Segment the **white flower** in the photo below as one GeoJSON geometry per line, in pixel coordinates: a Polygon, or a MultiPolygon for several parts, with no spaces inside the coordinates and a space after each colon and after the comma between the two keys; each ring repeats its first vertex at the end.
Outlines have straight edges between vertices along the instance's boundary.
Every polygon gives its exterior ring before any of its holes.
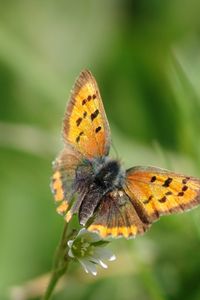
{"type": "Polygon", "coordinates": [[[107,266],[103,260],[105,260],[112,261],[116,259],[115,255],[109,250],[104,247],[110,242],[102,240],[101,239],[98,234],[89,232],[84,228],[80,230],[78,234],[74,240],[69,240],[68,243],[69,250],[68,253],[69,256],[78,260],[83,267],[86,272],[95,275],[97,274],[96,266],[99,265],[103,268],[107,268],[107,266]]]}

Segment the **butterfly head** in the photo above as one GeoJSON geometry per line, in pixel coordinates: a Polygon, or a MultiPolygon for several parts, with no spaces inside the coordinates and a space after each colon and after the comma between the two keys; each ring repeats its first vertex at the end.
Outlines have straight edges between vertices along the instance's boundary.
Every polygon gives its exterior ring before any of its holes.
{"type": "Polygon", "coordinates": [[[102,191],[103,194],[110,190],[111,190],[115,187],[121,187],[123,183],[125,175],[125,173],[121,168],[119,161],[110,159],[106,155],[105,157],[95,158],[94,158],[90,160],[84,160],[82,164],[80,164],[77,168],[75,182],[76,180],[76,186],[80,186],[82,182],[84,186],[89,185],[91,189],[91,187],[97,188],[102,191]]]}
{"type": "Polygon", "coordinates": [[[106,190],[109,189],[113,189],[113,187],[120,186],[122,185],[123,177],[124,179],[123,172],[121,169],[120,163],[116,160],[109,159],[108,157],[105,157],[103,162],[100,165],[96,166],[94,164],[95,169],[94,170],[94,182],[97,186],[101,187],[106,190]]]}

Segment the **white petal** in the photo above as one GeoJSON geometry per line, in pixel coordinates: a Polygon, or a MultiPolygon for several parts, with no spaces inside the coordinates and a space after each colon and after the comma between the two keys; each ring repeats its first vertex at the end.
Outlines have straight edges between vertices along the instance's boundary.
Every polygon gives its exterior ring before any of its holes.
{"type": "Polygon", "coordinates": [[[77,237],[82,235],[88,232],[87,231],[85,228],[83,228],[78,232],[77,237]]]}
{"type": "Polygon", "coordinates": [[[72,245],[74,241],[73,240],[69,240],[67,243],[70,248],[71,248],[72,245]]]}
{"type": "Polygon", "coordinates": [[[105,269],[109,268],[108,267],[103,261],[99,260],[100,265],[105,269]]]}
{"type": "Polygon", "coordinates": [[[107,260],[112,261],[116,260],[116,256],[114,254],[107,260]]]}
{"type": "Polygon", "coordinates": [[[116,259],[115,255],[113,254],[111,250],[103,248],[104,247],[96,247],[94,251],[93,257],[100,259],[112,261],[116,259]]]}
{"type": "Polygon", "coordinates": [[[83,237],[84,239],[90,243],[100,241],[101,239],[99,235],[95,233],[87,231],[85,228],[82,228],[79,232],[77,236],[78,237],[83,237]]]}
{"type": "Polygon", "coordinates": [[[89,257],[87,259],[92,262],[94,262],[94,263],[99,265],[105,269],[109,267],[101,260],[102,259],[96,258],[93,256],[89,257]]]}
{"type": "Polygon", "coordinates": [[[96,276],[97,275],[97,271],[91,271],[92,275],[96,276]]]}
{"type": "Polygon", "coordinates": [[[95,276],[97,275],[96,266],[96,265],[88,260],[84,259],[79,259],[79,261],[83,267],[86,272],[86,273],[90,273],[95,276]]]}
{"type": "Polygon", "coordinates": [[[68,254],[70,257],[74,258],[75,256],[74,257],[73,253],[71,249],[69,249],[68,254]]]}
{"type": "Polygon", "coordinates": [[[88,272],[88,271],[85,264],[84,260],[79,260],[80,263],[84,269],[87,274],[88,272]]]}

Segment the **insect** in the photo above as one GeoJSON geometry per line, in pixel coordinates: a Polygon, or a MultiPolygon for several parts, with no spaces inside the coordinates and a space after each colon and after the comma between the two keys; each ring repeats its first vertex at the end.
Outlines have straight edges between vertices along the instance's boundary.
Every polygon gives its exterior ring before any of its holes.
{"type": "Polygon", "coordinates": [[[122,236],[127,238],[142,234],[161,216],[186,211],[198,205],[200,201],[200,179],[179,174],[155,167],[147,167],[137,166],[124,171],[119,162],[108,157],[111,141],[109,124],[106,116],[98,87],[94,77],[89,70],[83,70],[76,81],[69,100],[64,118],[63,129],[64,148],[55,160],[53,167],[54,171],[51,184],[52,189],[57,206],[57,212],[63,215],[68,223],[73,215],[77,212],[80,224],[84,226],[90,231],[98,232],[101,237],[104,238],[109,236],[116,237],[122,236]]]}

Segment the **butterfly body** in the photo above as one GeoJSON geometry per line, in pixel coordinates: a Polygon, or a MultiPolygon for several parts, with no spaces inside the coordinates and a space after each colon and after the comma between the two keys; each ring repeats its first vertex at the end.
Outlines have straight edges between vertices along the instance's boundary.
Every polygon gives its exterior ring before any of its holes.
{"type": "Polygon", "coordinates": [[[73,193],[78,195],[78,200],[75,205],[76,207],[76,212],[79,212],[79,216],[80,224],[85,225],[86,223],[93,214],[96,208],[103,197],[105,195],[113,190],[122,188],[123,183],[125,174],[121,169],[119,162],[117,160],[113,160],[108,157],[99,157],[101,158],[86,159],[79,165],[77,167],[75,174],[73,193]]]}
{"type": "Polygon", "coordinates": [[[76,212],[78,215],[80,224],[86,226],[88,230],[97,232],[103,237],[111,236],[116,237],[123,236],[127,238],[132,237],[145,232],[150,226],[155,221],[161,216],[188,210],[196,206],[200,203],[200,180],[194,177],[190,177],[155,167],[144,167],[138,166],[125,171],[121,167],[119,161],[109,158],[110,138],[110,130],[97,84],[93,76],[87,69],[81,73],[76,82],[66,110],[63,127],[64,149],[58,156],[54,163],[54,172],[51,185],[55,200],[58,204],[57,211],[64,216],[67,223],[76,212]]]}

